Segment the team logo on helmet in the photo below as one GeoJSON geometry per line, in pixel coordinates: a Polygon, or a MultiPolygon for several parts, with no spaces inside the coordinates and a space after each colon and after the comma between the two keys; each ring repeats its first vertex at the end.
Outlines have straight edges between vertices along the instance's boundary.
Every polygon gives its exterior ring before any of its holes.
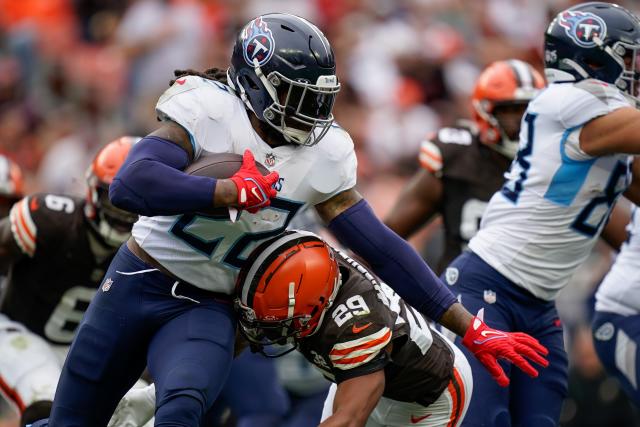
{"type": "Polygon", "coordinates": [[[245,61],[251,66],[254,66],[254,59],[258,61],[260,67],[269,61],[273,54],[275,45],[273,36],[271,31],[260,16],[243,29],[241,36],[243,45],[243,52],[245,61]]]}
{"type": "Polygon", "coordinates": [[[559,17],[559,25],[563,27],[567,35],[578,45],[582,47],[595,47],[596,45],[594,38],[604,39],[606,35],[606,24],[604,20],[595,14],[587,12],[573,11],[564,11],[559,17]]]}

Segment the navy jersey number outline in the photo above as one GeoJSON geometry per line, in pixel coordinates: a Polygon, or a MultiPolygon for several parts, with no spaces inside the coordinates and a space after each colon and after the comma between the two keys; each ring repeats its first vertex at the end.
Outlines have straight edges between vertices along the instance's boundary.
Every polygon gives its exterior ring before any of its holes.
{"type": "Polygon", "coordinates": [[[526,179],[531,163],[527,158],[532,154],[534,135],[534,123],[538,115],[534,113],[526,113],[524,120],[527,124],[527,140],[525,145],[518,151],[514,160],[514,166],[516,162],[521,168],[521,169],[518,179],[515,181],[513,190],[509,189],[506,183],[502,188],[501,192],[504,196],[515,204],[518,200],[520,194],[523,188],[523,184],[526,179]]]}
{"type": "Polygon", "coordinates": [[[591,237],[595,236],[603,223],[607,220],[611,212],[612,207],[618,196],[624,190],[615,191],[620,178],[628,174],[629,170],[629,166],[625,162],[618,161],[612,171],[604,191],[603,195],[595,197],[582,209],[570,227],[576,231],[591,237]],[[587,222],[595,208],[602,204],[607,204],[607,212],[599,219],[595,227],[587,222]]]}
{"type": "MultiPolygon", "coordinates": [[[[272,230],[244,234],[233,243],[222,259],[223,263],[234,268],[240,269],[246,260],[240,256],[249,244],[275,236],[283,232],[293,218],[303,205],[303,203],[297,202],[276,197],[271,199],[271,203],[268,209],[275,209],[288,213],[282,225],[272,230]]],[[[169,232],[179,239],[183,241],[197,251],[211,258],[225,236],[215,238],[210,240],[205,240],[189,232],[184,229],[194,222],[199,217],[217,221],[229,221],[228,215],[209,215],[197,213],[188,213],[180,216],[170,229],[169,232]]]]}

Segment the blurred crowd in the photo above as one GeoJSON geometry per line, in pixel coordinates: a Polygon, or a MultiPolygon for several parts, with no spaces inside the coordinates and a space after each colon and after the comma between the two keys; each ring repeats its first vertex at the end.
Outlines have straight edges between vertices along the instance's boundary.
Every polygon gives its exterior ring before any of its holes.
{"type": "MultiPolygon", "coordinates": [[[[156,126],[154,107],[157,98],[166,89],[175,69],[226,68],[235,32],[252,17],[272,11],[296,13],[319,25],[334,46],[342,89],[335,108],[336,119],[353,136],[359,159],[359,188],[382,216],[389,208],[406,179],[418,168],[417,153],[421,139],[427,134],[470,115],[469,95],[480,69],[497,59],[519,58],[542,70],[541,49],[544,29],[556,12],[578,1],[560,0],[81,0],[0,0],[0,151],[20,164],[26,173],[26,192],[45,191],[84,194],[84,172],[97,147],[122,135],[144,135],[156,126]]],[[[610,264],[610,252],[600,246],[558,303],[568,334],[567,348],[572,356],[571,393],[563,414],[563,426],[601,426],[601,419],[610,420],[606,425],[639,426],[636,413],[613,381],[606,379],[593,350],[589,333],[585,332],[593,289],[610,264]],[[617,414],[617,418],[601,418],[605,414],[617,414]]],[[[429,260],[436,245],[424,245],[425,238],[437,235],[437,222],[414,242],[429,260]]],[[[630,0],[618,2],[640,13],[640,1],[630,0]]]]}

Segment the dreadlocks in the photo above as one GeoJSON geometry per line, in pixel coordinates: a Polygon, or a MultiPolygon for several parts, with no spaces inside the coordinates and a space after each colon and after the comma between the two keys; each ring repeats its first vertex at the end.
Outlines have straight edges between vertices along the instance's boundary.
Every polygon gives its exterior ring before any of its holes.
{"type": "Polygon", "coordinates": [[[196,76],[215,81],[225,84],[227,84],[227,77],[226,70],[218,68],[211,68],[202,72],[191,69],[181,70],[174,70],[174,74],[175,78],[170,81],[170,86],[174,84],[177,79],[187,76],[196,76]]]}

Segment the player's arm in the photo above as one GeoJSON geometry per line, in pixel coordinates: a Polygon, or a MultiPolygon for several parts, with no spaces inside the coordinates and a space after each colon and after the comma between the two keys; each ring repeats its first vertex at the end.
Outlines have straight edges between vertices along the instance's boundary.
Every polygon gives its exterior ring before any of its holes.
{"type": "Polygon", "coordinates": [[[616,203],[614,206],[607,223],[603,229],[600,237],[612,248],[617,251],[619,251],[622,244],[627,239],[628,235],[626,227],[630,220],[630,212],[619,203],[616,203]]]}
{"type": "Polygon", "coordinates": [[[506,385],[508,380],[494,359],[501,358],[509,360],[531,376],[537,376],[537,371],[522,358],[521,354],[544,366],[548,363],[538,353],[546,354],[547,350],[526,334],[517,337],[520,341],[516,342],[512,334],[496,331],[500,339],[488,340],[478,340],[479,344],[474,344],[475,336],[488,330],[495,331],[473,316],[463,307],[409,244],[392,231],[377,218],[367,203],[355,189],[349,189],[315,206],[321,218],[328,223],[329,229],[342,243],[364,259],[378,276],[389,285],[408,303],[429,317],[466,339],[471,349],[475,354],[484,353],[479,359],[502,385],[506,385]]]}
{"type": "Polygon", "coordinates": [[[145,216],[164,215],[171,215],[202,210],[210,207],[237,206],[250,210],[267,206],[276,193],[270,186],[279,179],[276,172],[263,177],[257,169],[252,155],[249,151],[245,152],[242,168],[230,179],[217,179],[204,176],[195,176],[182,172],[194,160],[194,150],[188,132],[174,121],[164,121],[161,127],[135,144],[110,186],[109,195],[112,203],[119,208],[145,216]]]}
{"type": "Polygon", "coordinates": [[[601,156],[609,154],[617,153],[640,154],[640,111],[634,108],[628,107],[624,107],[594,119],[585,124],[580,134],[579,140],[581,149],[587,154],[593,156],[601,156]]]}
{"type": "Polygon", "coordinates": [[[640,206],[640,158],[635,156],[632,166],[632,179],[631,183],[623,195],[637,206],[640,206]]]}
{"type": "Polygon", "coordinates": [[[442,199],[442,194],[443,188],[441,180],[428,171],[421,168],[412,178],[395,203],[390,213],[384,221],[388,227],[400,236],[406,239],[414,233],[423,225],[429,221],[438,210],[442,199]]]}
{"type": "Polygon", "coordinates": [[[378,371],[346,380],[338,384],[333,404],[333,414],[321,423],[319,427],[360,427],[365,425],[369,416],[377,404],[383,392],[385,384],[384,370],[380,369],[378,371]]]}
{"type": "Polygon", "coordinates": [[[5,273],[13,263],[17,262],[23,255],[23,253],[15,241],[11,228],[11,222],[10,217],[4,217],[0,222],[0,272],[5,273]]]}

